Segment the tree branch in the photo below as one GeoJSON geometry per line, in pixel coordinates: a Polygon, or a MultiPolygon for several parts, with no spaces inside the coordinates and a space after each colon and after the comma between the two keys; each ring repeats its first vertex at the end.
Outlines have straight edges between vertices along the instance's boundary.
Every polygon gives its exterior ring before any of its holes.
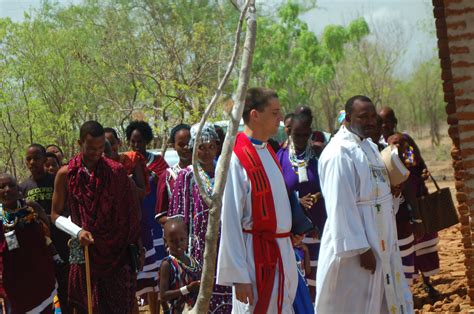
{"type": "MultiPolygon", "coordinates": [[[[217,101],[221,95],[222,91],[228,80],[230,76],[235,65],[238,53],[240,42],[240,35],[242,28],[243,22],[247,12],[249,6],[249,2],[248,0],[241,13],[235,35],[235,41],[232,56],[224,76],[221,81],[215,93],[207,107],[201,119],[193,149],[193,154],[192,163],[194,169],[198,169],[197,153],[199,145],[201,144],[200,138],[202,133],[202,130],[204,125],[214,108],[217,103],[217,101]]],[[[196,175],[195,177],[201,196],[208,206],[210,206],[212,201],[210,197],[206,194],[206,189],[200,176],[196,175]]]]}
{"type": "MultiPolygon", "coordinates": [[[[238,29],[236,36],[239,37],[240,29],[247,9],[249,13],[247,17],[247,28],[237,91],[229,125],[223,146],[223,150],[218,162],[215,184],[212,199],[212,203],[210,207],[205,246],[203,270],[201,277],[201,282],[200,289],[197,301],[191,313],[207,313],[209,308],[209,304],[214,284],[217,256],[217,243],[220,232],[220,221],[222,202],[222,198],[227,178],[227,170],[229,166],[232,153],[240,120],[243,113],[247,88],[250,78],[251,67],[255,45],[257,28],[255,4],[253,0],[248,0],[242,10],[241,16],[238,29]]],[[[226,73],[230,71],[236,55],[235,51],[238,43],[236,38],[236,44],[234,47],[233,61],[230,63],[226,73]]],[[[196,149],[195,147],[193,160],[196,161],[196,149]]],[[[225,74],[224,79],[229,76],[225,74]]],[[[205,118],[200,125],[202,126],[205,118]]],[[[212,104],[212,100],[208,108],[212,104]]]]}

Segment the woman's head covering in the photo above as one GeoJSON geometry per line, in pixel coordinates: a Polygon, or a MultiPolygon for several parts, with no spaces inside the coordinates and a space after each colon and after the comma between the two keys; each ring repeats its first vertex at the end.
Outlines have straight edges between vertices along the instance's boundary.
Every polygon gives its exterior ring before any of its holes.
{"type": "MultiPolygon", "coordinates": [[[[200,139],[201,144],[202,143],[208,143],[212,141],[213,140],[219,142],[219,137],[213,125],[209,123],[205,123],[203,127],[200,139]]],[[[191,127],[190,134],[191,132],[191,138],[189,142],[189,147],[193,149],[196,138],[197,133],[199,126],[199,122],[191,127]]]]}
{"type": "Polygon", "coordinates": [[[346,114],[345,110],[341,110],[338,115],[337,118],[338,123],[341,124],[344,122],[346,114]]]}

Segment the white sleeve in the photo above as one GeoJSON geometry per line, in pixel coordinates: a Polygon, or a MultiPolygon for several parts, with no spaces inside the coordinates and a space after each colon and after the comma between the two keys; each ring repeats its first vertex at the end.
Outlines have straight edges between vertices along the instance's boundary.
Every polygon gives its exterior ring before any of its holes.
{"type": "Polygon", "coordinates": [[[62,231],[68,234],[72,237],[74,238],[78,238],[79,232],[83,229],[74,223],[69,219],[63,216],[59,216],[55,221],[55,226],[62,231]]]}
{"type": "Polygon", "coordinates": [[[231,286],[235,283],[251,283],[247,261],[247,250],[242,229],[242,220],[245,206],[252,206],[246,202],[248,195],[251,192],[246,173],[234,153],[231,158],[228,175],[223,197],[223,203],[221,219],[221,233],[219,250],[218,254],[217,277],[216,284],[227,286],[231,286]]]}
{"type": "Polygon", "coordinates": [[[364,225],[357,206],[356,176],[355,175],[356,171],[355,166],[349,156],[346,156],[340,151],[319,164],[319,169],[322,191],[325,201],[327,214],[328,218],[326,223],[334,243],[334,249],[337,256],[344,257],[359,255],[370,248],[367,238],[364,225]]]}

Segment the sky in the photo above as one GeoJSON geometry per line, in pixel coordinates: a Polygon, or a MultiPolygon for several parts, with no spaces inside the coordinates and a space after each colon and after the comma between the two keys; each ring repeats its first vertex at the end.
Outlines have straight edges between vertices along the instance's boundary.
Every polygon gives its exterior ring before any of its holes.
{"type": "MultiPolygon", "coordinates": [[[[302,18],[318,36],[328,24],[335,24],[346,25],[353,19],[363,16],[368,23],[370,28],[379,30],[387,41],[400,42],[400,48],[405,52],[398,65],[397,74],[402,76],[408,75],[415,64],[429,59],[436,55],[436,42],[434,21],[432,10],[431,0],[318,0],[316,8],[304,14],[302,18]]],[[[9,17],[15,21],[22,21],[24,10],[40,6],[40,0],[0,0],[0,17],[9,17]]],[[[271,11],[282,0],[256,0],[267,6],[271,11]]],[[[82,2],[79,0],[56,0],[60,3],[65,4],[82,2]]]]}

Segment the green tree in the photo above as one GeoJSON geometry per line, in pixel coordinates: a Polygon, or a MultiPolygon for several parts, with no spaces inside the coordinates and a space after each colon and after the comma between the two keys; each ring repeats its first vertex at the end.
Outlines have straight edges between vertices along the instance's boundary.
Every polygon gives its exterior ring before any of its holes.
{"type": "Polygon", "coordinates": [[[333,130],[334,120],[337,114],[333,104],[323,98],[327,86],[334,78],[337,64],[344,58],[345,47],[348,43],[360,41],[369,31],[367,24],[363,19],[354,20],[347,27],[331,25],[327,26],[319,41],[317,37],[299,17],[309,7],[304,7],[300,3],[289,1],[278,8],[276,17],[271,16],[261,17],[258,21],[258,29],[257,46],[254,61],[254,84],[269,86],[277,91],[284,109],[288,111],[299,105],[307,105],[315,109],[317,113],[324,112],[324,116],[316,114],[316,124],[321,128],[324,122],[329,129],[333,130]]]}

